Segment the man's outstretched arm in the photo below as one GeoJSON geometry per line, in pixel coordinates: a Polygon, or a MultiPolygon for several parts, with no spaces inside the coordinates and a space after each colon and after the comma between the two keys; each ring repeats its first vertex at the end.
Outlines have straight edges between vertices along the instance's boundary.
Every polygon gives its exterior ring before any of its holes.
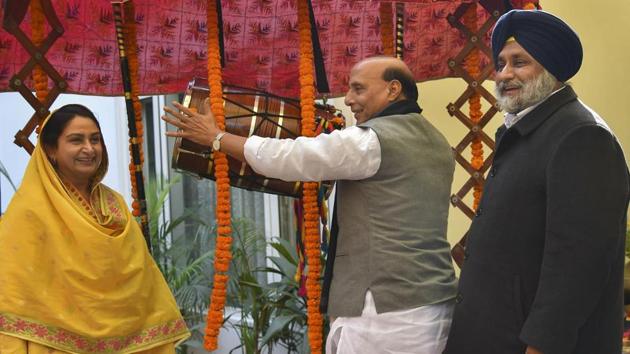
{"type": "MultiPolygon", "coordinates": [[[[265,176],[290,181],[314,181],[348,179],[358,180],[373,176],[379,170],[381,159],[380,143],[376,134],[371,128],[352,127],[327,134],[322,134],[314,138],[300,137],[296,139],[277,139],[254,136],[247,138],[227,133],[221,140],[221,151],[241,161],[247,162],[254,171],[265,176]]],[[[166,132],[167,136],[185,138],[205,146],[210,146],[217,135],[222,132],[217,126],[209,107],[204,103],[204,111],[209,113],[200,114],[177,103],[172,103],[180,112],[170,107],[165,107],[166,115],[161,119],[181,129],[177,132],[166,132]]]]}
{"type": "MultiPolygon", "coordinates": [[[[166,114],[162,116],[163,120],[180,129],[177,131],[170,131],[165,134],[170,137],[181,137],[187,139],[204,146],[211,146],[213,141],[221,131],[217,126],[215,118],[211,111],[208,98],[204,102],[204,114],[199,113],[184,106],[177,102],[172,102],[177,110],[167,106],[164,109],[166,114]]],[[[221,139],[221,151],[241,161],[245,161],[244,148],[247,138],[227,133],[221,139]]]]}

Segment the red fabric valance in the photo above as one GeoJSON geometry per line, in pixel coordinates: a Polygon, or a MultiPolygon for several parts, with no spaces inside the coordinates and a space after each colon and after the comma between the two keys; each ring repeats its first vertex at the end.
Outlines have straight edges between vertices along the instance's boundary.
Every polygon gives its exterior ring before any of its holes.
{"type": "MultiPolygon", "coordinates": [[[[222,8],[224,25],[225,57],[224,81],[229,84],[255,88],[284,96],[298,96],[298,42],[296,0],[222,0],[222,8]]],[[[206,77],[206,29],[205,0],[135,0],[140,56],[140,90],[143,95],[182,92],[193,77],[206,77]]],[[[69,83],[67,92],[94,95],[123,95],[111,3],[107,0],[52,0],[65,32],[45,56],[69,83]]],[[[349,70],[358,60],[381,53],[379,1],[369,0],[312,0],[332,96],[345,94],[349,70]]],[[[454,11],[464,0],[420,0],[405,2],[404,60],[412,69],[418,82],[451,76],[446,61],[459,52],[466,41],[447,23],[446,16],[454,11]]],[[[0,28],[0,91],[9,91],[8,80],[28,61],[28,54],[13,36],[0,28]]],[[[487,12],[479,6],[480,22],[487,18],[487,12]]],[[[511,3],[518,8],[527,1],[517,0],[511,3]]],[[[23,28],[29,34],[28,14],[23,28]]]]}

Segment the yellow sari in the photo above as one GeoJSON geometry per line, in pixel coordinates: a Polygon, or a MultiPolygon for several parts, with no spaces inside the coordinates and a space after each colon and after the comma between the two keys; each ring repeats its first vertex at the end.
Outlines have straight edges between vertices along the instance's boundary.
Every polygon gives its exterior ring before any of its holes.
{"type": "MultiPolygon", "coordinates": [[[[119,194],[99,182],[105,172],[100,170],[92,192],[90,203],[84,203],[61,181],[39,143],[34,151],[21,184],[0,223],[0,354],[76,353],[174,353],[174,346],[188,337],[189,332],[166,282],[149,253],[141,231],[119,194]]],[[[107,164],[105,155],[102,166],[105,171],[107,164]]]]}

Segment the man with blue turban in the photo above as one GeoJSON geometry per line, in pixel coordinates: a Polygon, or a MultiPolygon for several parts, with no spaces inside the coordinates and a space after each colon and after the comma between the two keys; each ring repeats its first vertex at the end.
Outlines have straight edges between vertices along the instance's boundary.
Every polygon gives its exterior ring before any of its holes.
{"type": "Polygon", "coordinates": [[[582,61],[582,46],[576,33],[561,19],[543,11],[511,10],[499,19],[492,33],[492,45],[498,106],[505,112],[505,123],[497,131],[494,161],[486,180],[484,193],[469,231],[454,316],[445,354],[597,354],[620,353],[623,324],[623,289],[624,247],[630,186],[628,170],[620,144],[611,130],[597,113],[579,101],[575,91],[565,82],[578,72],[582,61]]]}

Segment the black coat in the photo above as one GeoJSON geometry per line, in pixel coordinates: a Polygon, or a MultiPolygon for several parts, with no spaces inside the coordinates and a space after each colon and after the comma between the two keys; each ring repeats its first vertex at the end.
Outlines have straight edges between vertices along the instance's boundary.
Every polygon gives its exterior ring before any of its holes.
{"type": "Polygon", "coordinates": [[[623,309],[623,280],[625,235],[630,183],[627,166],[619,143],[597,114],[579,102],[572,88],[567,86],[542,103],[509,129],[502,126],[497,133],[497,143],[493,166],[489,172],[481,202],[468,234],[466,257],[460,279],[458,300],[445,354],[523,354],[527,344],[547,354],[617,354],[621,352],[623,309]]]}

